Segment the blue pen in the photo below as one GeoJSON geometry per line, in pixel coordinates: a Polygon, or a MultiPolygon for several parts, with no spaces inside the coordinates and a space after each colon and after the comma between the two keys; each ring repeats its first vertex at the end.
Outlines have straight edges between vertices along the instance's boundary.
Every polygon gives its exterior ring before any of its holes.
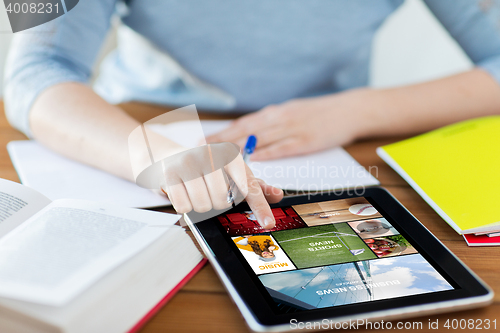
{"type": "MultiPolygon", "coordinates": [[[[256,136],[252,135],[250,135],[247,140],[246,144],[243,150],[242,155],[244,161],[246,164],[249,160],[250,156],[254,151],[256,147],[257,141],[257,140],[256,136]]],[[[236,186],[235,182],[231,179],[227,196],[227,202],[230,203],[234,203],[235,196],[236,186]]]]}

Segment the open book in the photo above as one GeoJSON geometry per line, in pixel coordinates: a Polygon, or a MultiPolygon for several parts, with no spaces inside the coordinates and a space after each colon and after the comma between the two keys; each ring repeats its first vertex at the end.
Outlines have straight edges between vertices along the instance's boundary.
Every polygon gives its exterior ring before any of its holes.
{"type": "Polygon", "coordinates": [[[116,205],[80,200],[57,200],[52,202],[41,194],[23,185],[0,179],[0,332],[126,332],[143,322],[143,318],[165,300],[166,295],[172,295],[185,278],[201,267],[202,256],[182,227],[174,225],[181,216],[121,207],[116,205]]]}

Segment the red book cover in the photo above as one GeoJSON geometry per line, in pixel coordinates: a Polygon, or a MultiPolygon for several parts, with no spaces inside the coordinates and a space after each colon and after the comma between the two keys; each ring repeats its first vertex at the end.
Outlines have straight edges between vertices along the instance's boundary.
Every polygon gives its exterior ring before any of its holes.
{"type": "Polygon", "coordinates": [[[463,236],[469,247],[470,246],[499,246],[500,244],[500,236],[493,237],[489,237],[486,235],[481,235],[467,234],[463,236]]]}
{"type": "Polygon", "coordinates": [[[187,275],[155,306],[138,322],[127,332],[129,333],[136,333],[163,307],[182,287],[206,264],[208,260],[204,258],[195,266],[191,272],[187,275]]]}

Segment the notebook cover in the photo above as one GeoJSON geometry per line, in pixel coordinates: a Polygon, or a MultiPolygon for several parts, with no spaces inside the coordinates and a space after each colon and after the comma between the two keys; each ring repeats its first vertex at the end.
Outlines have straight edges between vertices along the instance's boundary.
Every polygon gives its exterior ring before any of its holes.
{"type": "Polygon", "coordinates": [[[471,234],[467,234],[463,236],[469,246],[499,246],[500,244],[500,236],[494,237],[490,237],[486,235],[478,235],[478,236],[471,234]]]}
{"type": "Polygon", "coordinates": [[[434,210],[460,234],[492,230],[497,230],[500,222],[500,190],[500,176],[499,172],[500,158],[500,116],[489,116],[461,122],[441,128],[419,136],[378,148],[377,153],[411,185],[431,206],[434,210]]]}
{"type": "Polygon", "coordinates": [[[161,308],[196,274],[206,264],[208,260],[204,258],[176,285],[157,305],[156,305],[138,322],[127,332],[130,333],[137,333],[154,315],[158,313],[161,308]]]}

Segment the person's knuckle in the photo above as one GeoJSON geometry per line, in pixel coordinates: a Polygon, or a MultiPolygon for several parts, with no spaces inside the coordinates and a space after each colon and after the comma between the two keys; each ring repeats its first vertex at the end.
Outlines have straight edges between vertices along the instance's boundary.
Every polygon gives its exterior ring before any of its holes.
{"type": "Polygon", "coordinates": [[[212,204],[208,202],[203,202],[205,203],[199,203],[195,205],[194,210],[199,213],[204,213],[210,211],[212,208],[212,204]]]}
{"type": "Polygon", "coordinates": [[[191,205],[181,201],[182,202],[176,203],[175,202],[174,207],[177,212],[178,213],[182,214],[190,212],[192,209],[191,205]]]}
{"type": "Polygon", "coordinates": [[[231,205],[224,197],[224,200],[218,200],[215,202],[213,202],[213,208],[217,210],[223,210],[228,208],[232,206],[231,205]]]}
{"type": "Polygon", "coordinates": [[[272,150],[268,149],[266,149],[261,152],[260,153],[260,157],[266,159],[267,159],[272,156],[273,153],[272,150]]]}
{"type": "Polygon", "coordinates": [[[169,163],[164,165],[163,173],[165,178],[165,182],[170,186],[174,184],[179,179],[179,175],[178,170],[174,165],[169,163]]]}
{"type": "Polygon", "coordinates": [[[252,209],[258,216],[262,216],[262,214],[265,214],[268,208],[267,201],[263,200],[259,200],[255,202],[252,203],[252,209]]]}
{"type": "Polygon", "coordinates": [[[258,195],[261,193],[261,189],[260,185],[258,181],[254,179],[251,179],[248,183],[248,190],[249,194],[254,195],[258,195]]]}

